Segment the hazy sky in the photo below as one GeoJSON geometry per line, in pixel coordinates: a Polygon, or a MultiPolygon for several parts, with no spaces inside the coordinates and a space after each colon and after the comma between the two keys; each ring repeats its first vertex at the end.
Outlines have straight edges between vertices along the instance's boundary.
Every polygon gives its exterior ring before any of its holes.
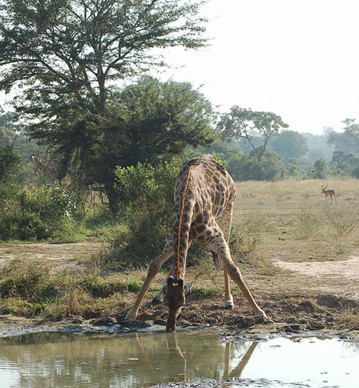
{"type": "Polygon", "coordinates": [[[347,118],[359,119],[359,0],[210,0],[202,9],[203,15],[209,18],[206,35],[211,38],[211,46],[196,52],[173,49],[166,59],[173,67],[164,74],[164,78],[191,82],[196,87],[203,85],[200,91],[222,111],[228,111],[231,106],[236,105],[245,108],[268,111],[278,114],[290,125],[290,129],[301,132],[321,133],[324,127],[332,127],[338,131],[342,128],[342,121],[347,118]]]}
{"type": "Polygon", "coordinates": [[[338,131],[342,129],[342,121],[347,118],[359,118],[359,0],[210,0],[203,8],[203,14],[210,19],[207,28],[207,35],[212,38],[211,46],[198,52],[174,50],[169,59],[170,63],[185,67],[168,71],[166,75],[176,80],[189,81],[197,86],[203,84],[202,93],[222,110],[227,111],[234,105],[255,110],[270,111],[279,115],[290,125],[290,129],[301,132],[321,133],[324,127],[332,127],[338,131]]]}

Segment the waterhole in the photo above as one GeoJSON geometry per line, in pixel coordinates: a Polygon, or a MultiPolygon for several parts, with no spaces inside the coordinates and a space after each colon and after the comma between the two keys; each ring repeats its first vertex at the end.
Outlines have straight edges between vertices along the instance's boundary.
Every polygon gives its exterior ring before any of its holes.
{"type": "Polygon", "coordinates": [[[1,388],[14,387],[97,387],[101,388],[114,387],[134,388],[143,387],[170,387],[183,386],[236,388],[241,387],[332,387],[355,388],[359,387],[359,342],[348,342],[337,339],[311,337],[275,338],[267,340],[243,340],[195,331],[181,331],[169,334],[158,332],[133,333],[106,335],[82,335],[58,333],[41,333],[0,339],[0,384],[1,388]]]}

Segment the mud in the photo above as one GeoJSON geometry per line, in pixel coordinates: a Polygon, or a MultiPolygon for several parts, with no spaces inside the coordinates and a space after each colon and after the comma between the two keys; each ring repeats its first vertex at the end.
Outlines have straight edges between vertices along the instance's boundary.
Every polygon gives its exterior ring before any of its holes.
{"type": "Polygon", "coordinates": [[[251,379],[234,378],[230,378],[223,381],[211,380],[207,380],[198,382],[190,383],[181,382],[163,383],[149,387],[152,388],[235,388],[239,387],[262,388],[264,387],[277,388],[283,387],[288,388],[294,388],[309,387],[308,384],[300,383],[292,383],[282,382],[278,380],[259,379],[255,380],[251,379]]]}
{"type": "MultiPolygon", "coordinates": [[[[347,260],[337,261],[295,263],[282,260],[273,260],[277,270],[272,276],[260,276],[244,269],[244,276],[258,303],[275,323],[263,325],[256,321],[242,295],[238,289],[234,288],[233,293],[235,306],[234,310],[225,310],[222,295],[202,296],[196,293],[190,294],[179,318],[179,327],[195,327],[214,328],[220,333],[231,333],[235,335],[254,334],[252,333],[283,335],[294,333],[322,332],[345,336],[356,336],[359,331],[359,321],[358,317],[359,307],[359,255],[354,255],[347,260]],[[350,312],[355,319],[349,324],[342,319],[346,312],[350,312]]],[[[68,317],[65,321],[56,323],[42,320],[38,318],[28,319],[6,315],[0,317],[0,336],[12,336],[30,332],[65,330],[77,332],[121,332],[145,329],[154,325],[164,328],[167,316],[164,306],[151,307],[151,295],[147,295],[139,312],[138,321],[129,323],[124,318],[136,295],[129,294],[113,316],[103,316],[97,311],[88,311],[87,316],[77,317],[68,317]]],[[[35,257],[50,261],[55,269],[70,266],[82,266],[85,258],[100,250],[102,245],[98,243],[56,244],[37,243],[0,246],[0,266],[17,257],[35,257]]],[[[193,274],[189,268],[187,273],[189,279],[193,274]]],[[[138,275],[143,278],[143,272],[138,275]]]]}

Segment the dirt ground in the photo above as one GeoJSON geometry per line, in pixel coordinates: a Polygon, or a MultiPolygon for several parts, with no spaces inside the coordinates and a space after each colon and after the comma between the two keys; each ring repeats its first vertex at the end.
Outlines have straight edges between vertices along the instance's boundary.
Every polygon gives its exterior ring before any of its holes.
{"type": "MultiPolygon", "coordinates": [[[[218,327],[220,331],[275,333],[290,333],[314,331],[326,331],[338,334],[358,336],[359,328],[358,312],[359,308],[359,255],[354,255],[345,260],[336,261],[290,262],[278,259],[272,261],[275,269],[270,276],[254,274],[244,267],[243,276],[258,303],[275,323],[263,325],[257,323],[240,291],[232,286],[235,306],[234,310],[225,310],[223,298],[220,294],[204,296],[196,292],[190,294],[179,318],[179,325],[213,326],[218,327]]],[[[0,246],[0,266],[4,265],[7,261],[17,257],[40,258],[54,262],[54,269],[82,265],[85,258],[99,251],[103,245],[95,243],[56,244],[37,243],[0,246]]],[[[76,323],[82,325],[110,325],[119,324],[130,328],[134,325],[124,320],[126,312],[133,302],[136,294],[128,294],[115,317],[98,317],[86,320],[86,317],[71,317],[65,322],[55,323],[59,325],[76,323]]],[[[49,322],[40,322],[39,319],[31,321],[19,318],[6,316],[0,317],[1,326],[0,335],[10,335],[13,327],[15,333],[20,332],[23,327],[35,326],[37,331],[47,330],[49,322]]],[[[166,324],[166,311],[164,306],[153,307],[150,302],[154,291],[146,296],[138,318],[140,322],[151,324],[166,324]]],[[[193,270],[189,268],[186,278],[191,279],[193,270]]],[[[143,270],[140,275],[141,279],[145,276],[143,270]]]]}
{"type": "Polygon", "coordinates": [[[4,266],[9,260],[18,258],[31,259],[42,259],[51,262],[52,266],[56,269],[57,267],[61,268],[74,266],[78,266],[78,261],[85,259],[98,252],[102,245],[101,243],[97,243],[79,242],[81,243],[59,244],[42,243],[12,244],[8,244],[0,245],[0,268],[4,266]]]}

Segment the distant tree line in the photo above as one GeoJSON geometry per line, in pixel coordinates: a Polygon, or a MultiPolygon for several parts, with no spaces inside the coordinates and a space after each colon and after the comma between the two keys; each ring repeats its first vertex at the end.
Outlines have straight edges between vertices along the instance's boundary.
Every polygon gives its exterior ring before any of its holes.
{"type": "Polygon", "coordinates": [[[1,18],[0,25],[0,90],[14,93],[12,113],[0,111],[0,179],[9,184],[34,181],[34,175],[28,167],[31,153],[40,153],[57,171],[60,180],[66,178],[77,184],[71,187],[84,191],[89,187],[101,187],[104,191],[113,214],[117,214],[128,199],[125,182],[118,177],[117,169],[140,165],[157,166],[158,170],[168,163],[178,164],[183,157],[202,152],[214,152],[224,162],[236,180],[272,180],[287,177],[322,177],[328,173],[358,176],[358,124],[353,120],[345,120],[343,134],[328,130],[321,136],[298,133],[289,129],[281,117],[271,112],[256,111],[234,105],[227,113],[218,114],[203,94],[189,83],[165,81],[146,75],[146,71],[165,65],[158,53],[163,49],[179,46],[194,50],[208,44],[203,36],[206,20],[199,16],[199,8],[205,1],[168,0],[125,2],[114,0],[82,1],[72,0],[61,2],[50,0],[43,2],[34,1],[0,0],[1,18]]]}

